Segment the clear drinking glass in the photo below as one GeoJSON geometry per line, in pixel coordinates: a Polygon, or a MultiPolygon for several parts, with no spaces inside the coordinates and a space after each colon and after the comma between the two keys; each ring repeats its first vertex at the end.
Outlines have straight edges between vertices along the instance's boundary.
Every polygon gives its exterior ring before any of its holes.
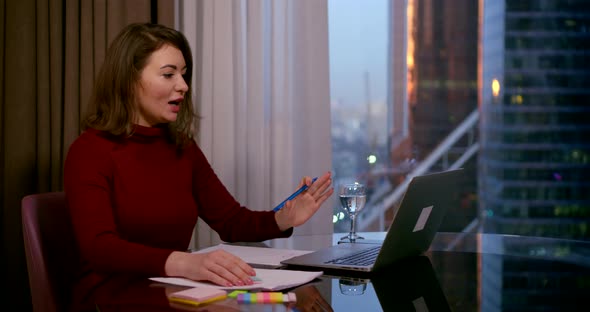
{"type": "Polygon", "coordinates": [[[356,217],[359,212],[364,208],[366,200],[366,188],[364,185],[357,182],[353,183],[347,183],[340,185],[339,190],[339,198],[342,206],[350,218],[351,222],[350,232],[348,235],[341,238],[341,241],[346,240],[354,243],[358,239],[364,239],[356,234],[356,217]]]}

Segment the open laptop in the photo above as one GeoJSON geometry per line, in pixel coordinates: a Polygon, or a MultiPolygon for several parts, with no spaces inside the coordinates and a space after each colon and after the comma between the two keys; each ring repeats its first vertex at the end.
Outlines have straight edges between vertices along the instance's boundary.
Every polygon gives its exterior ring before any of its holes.
{"type": "Polygon", "coordinates": [[[458,204],[457,192],[459,179],[462,174],[462,168],[442,172],[418,176],[412,178],[382,244],[347,243],[336,245],[306,254],[281,261],[282,264],[303,269],[346,270],[361,272],[370,272],[385,267],[403,258],[420,254],[428,250],[433,239],[438,230],[449,207],[458,204]]]}

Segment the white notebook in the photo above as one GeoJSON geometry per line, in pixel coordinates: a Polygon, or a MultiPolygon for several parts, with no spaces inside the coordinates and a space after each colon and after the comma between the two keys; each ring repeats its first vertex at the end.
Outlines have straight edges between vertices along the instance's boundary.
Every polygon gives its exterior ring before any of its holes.
{"type": "Polygon", "coordinates": [[[302,271],[288,270],[266,269],[256,269],[255,267],[256,277],[261,281],[255,281],[253,285],[236,286],[230,287],[217,285],[209,282],[199,282],[184,278],[170,277],[154,277],[149,279],[158,282],[193,287],[210,287],[227,290],[237,290],[258,289],[266,291],[278,291],[298,286],[312,281],[322,275],[323,271],[302,271]]]}
{"type": "Polygon", "coordinates": [[[224,250],[239,257],[245,262],[255,267],[266,268],[275,268],[284,267],[281,261],[313,252],[310,250],[298,250],[262,247],[242,246],[227,244],[218,244],[218,245],[202,249],[194,252],[195,253],[199,253],[208,252],[220,249],[224,250]]]}
{"type": "Polygon", "coordinates": [[[313,251],[261,247],[241,246],[226,244],[220,244],[218,245],[196,251],[193,253],[200,253],[213,251],[218,249],[222,249],[239,257],[247,263],[253,266],[256,273],[256,277],[261,280],[256,282],[252,285],[238,286],[230,287],[222,286],[207,282],[199,282],[184,278],[170,277],[154,277],[149,279],[154,281],[184,286],[197,287],[203,287],[203,286],[229,290],[236,289],[257,289],[271,291],[277,291],[298,286],[309,282],[317,278],[323,274],[323,271],[303,271],[256,268],[256,265],[260,265],[277,268],[282,266],[281,261],[297,256],[304,255],[313,251]]]}

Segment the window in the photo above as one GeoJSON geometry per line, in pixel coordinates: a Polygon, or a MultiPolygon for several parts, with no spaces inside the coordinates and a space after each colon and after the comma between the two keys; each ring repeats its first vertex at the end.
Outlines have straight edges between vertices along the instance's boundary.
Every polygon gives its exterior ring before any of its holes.
{"type": "MultiPolygon", "coordinates": [[[[590,169],[590,147],[588,143],[589,95],[587,90],[590,74],[587,58],[590,41],[587,30],[590,24],[586,0],[500,1],[462,1],[460,6],[453,1],[329,0],[330,64],[334,184],[352,179],[367,184],[371,190],[365,209],[359,215],[359,221],[400,186],[407,173],[422,165],[429,155],[444,155],[428,168],[428,172],[441,171],[458,162],[470,147],[478,146],[476,156],[466,157],[460,165],[469,175],[460,187],[462,194],[461,207],[447,213],[446,221],[456,224],[443,224],[441,231],[474,228],[484,232],[590,239],[590,230],[584,217],[590,214],[587,176],[590,169]],[[452,147],[440,147],[441,143],[453,132],[462,134],[452,147]],[[465,122],[471,113],[478,113],[477,123],[470,127],[465,122]],[[467,227],[474,221],[479,227],[467,227]]],[[[393,207],[384,207],[378,227],[369,221],[357,223],[357,231],[383,230],[391,221],[393,207]]],[[[349,223],[339,205],[334,203],[334,232],[347,232],[349,223]]]]}

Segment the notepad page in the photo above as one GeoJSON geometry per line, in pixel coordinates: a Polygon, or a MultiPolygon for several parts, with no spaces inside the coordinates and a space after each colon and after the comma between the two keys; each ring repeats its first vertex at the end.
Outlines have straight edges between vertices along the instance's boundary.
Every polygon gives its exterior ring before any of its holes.
{"type": "Polygon", "coordinates": [[[239,257],[247,263],[257,265],[281,266],[281,261],[312,252],[307,250],[298,250],[274,248],[243,246],[224,244],[221,244],[196,251],[193,253],[199,253],[208,252],[220,249],[222,249],[239,257]]]}
{"type": "Polygon", "coordinates": [[[207,282],[199,282],[184,278],[170,277],[153,277],[149,279],[158,282],[193,287],[210,287],[227,290],[237,290],[242,289],[246,290],[251,289],[257,289],[269,291],[278,291],[302,285],[312,281],[322,275],[323,271],[316,271],[312,272],[308,271],[284,270],[263,269],[254,269],[256,273],[256,277],[261,281],[255,281],[254,285],[234,286],[232,287],[222,286],[207,282]]]}

